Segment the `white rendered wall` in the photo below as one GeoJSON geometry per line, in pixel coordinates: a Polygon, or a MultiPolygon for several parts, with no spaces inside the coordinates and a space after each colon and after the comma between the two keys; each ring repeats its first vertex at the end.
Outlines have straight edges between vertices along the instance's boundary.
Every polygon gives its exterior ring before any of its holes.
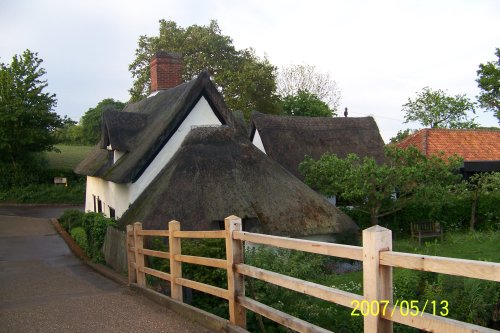
{"type": "Polygon", "coordinates": [[[109,207],[115,208],[115,213],[117,218],[122,215],[128,207],[130,202],[129,199],[129,188],[128,184],[120,184],[104,180],[100,178],[87,176],[86,193],[86,200],[85,211],[94,211],[94,202],[93,196],[100,199],[102,203],[102,209],[104,214],[109,217],[109,207]]]}
{"type": "Polygon", "coordinates": [[[263,152],[267,154],[264,147],[261,137],[258,130],[256,128],[254,136],[252,143],[259,149],[263,152]]]}
{"type": "MultiPolygon", "coordinates": [[[[100,178],[94,177],[87,177],[87,189],[85,211],[93,211],[93,195],[100,198],[103,203],[103,212],[109,217],[109,206],[115,209],[116,218],[119,218],[147,187],[170,160],[182,143],[184,139],[193,126],[214,125],[221,125],[220,121],[217,117],[204,97],[202,97],[177,130],[135,183],[121,184],[106,181],[100,178]]],[[[116,161],[123,153],[115,151],[114,160],[116,161]]]]}

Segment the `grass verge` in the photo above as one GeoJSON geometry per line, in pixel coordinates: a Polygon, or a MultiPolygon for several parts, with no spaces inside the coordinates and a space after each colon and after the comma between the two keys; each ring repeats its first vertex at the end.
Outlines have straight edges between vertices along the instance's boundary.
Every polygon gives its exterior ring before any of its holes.
{"type": "Polygon", "coordinates": [[[56,169],[74,169],[85,157],[93,148],[93,146],[82,146],[60,145],[56,145],[56,148],[60,150],[60,153],[54,152],[55,151],[45,153],[45,156],[49,164],[49,168],[56,169]]]}

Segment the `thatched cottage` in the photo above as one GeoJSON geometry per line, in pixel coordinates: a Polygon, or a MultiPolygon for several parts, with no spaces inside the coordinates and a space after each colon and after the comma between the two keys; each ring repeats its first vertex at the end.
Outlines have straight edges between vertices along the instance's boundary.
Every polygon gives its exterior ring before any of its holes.
{"type": "Polygon", "coordinates": [[[142,220],[144,228],[165,228],[170,219],[180,220],[183,230],[220,229],[223,218],[232,214],[243,217],[245,229],[279,235],[299,236],[334,233],[357,227],[352,220],[255,147],[248,139],[241,125],[226,106],[223,99],[206,72],[188,82],[182,84],[180,56],[176,54],[160,53],[151,61],[151,85],[153,93],[148,97],[136,103],[127,105],[122,112],[106,112],[103,116],[101,141],[74,172],[87,175],[87,182],[85,210],[102,212],[107,216],[118,218],[122,225],[142,220]]]}
{"type": "Polygon", "coordinates": [[[384,143],[375,120],[371,117],[313,117],[281,116],[271,115],[254,112],[251,116],[251,122],[250,139],[254,145],[289,171],[299,179],[304,179],[300,173],[298,167],[306,155],[318,160],[325,152],[333,153],[342,159],[350,153],[354,153],[361,157],[370,156],[380,163],[384,162],[384,143]]]}

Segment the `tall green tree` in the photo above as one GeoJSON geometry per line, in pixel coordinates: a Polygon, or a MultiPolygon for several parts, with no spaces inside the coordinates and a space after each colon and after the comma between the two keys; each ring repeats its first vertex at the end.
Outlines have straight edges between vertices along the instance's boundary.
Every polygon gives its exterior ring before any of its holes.
{"type": "Polygon", "coordinates": [[[65,117],[62,121],[62,126],[56,130],[56,136],[59,143],[71,145],[80,145],[85,144],[82,126],[75,121],[70,118],[65,117]]]}
{"type": "Polygon", "coordinates": [[[418,130],[406,128],[408,129],[403,130],[399,130],[395,136],[391,138],[390,139],[390,143],[396,143],[401,141],[405,139],[416,132],[418,130]]]}
{"type": "Polygon", "coordinates": [[[0,63],[0,160],[11,163],[15,167],[16,163],[30,155],[30,153],[54,150],[55,141],[54,130],[62,125],[61,119],[53,110],[57,103],[56,95],[45,91],[48,85],[47,81],[43,78],[47,71],[41,65],[43,61],[36,53],[27,50],[21,55],[14,55],[10,64],[0,63]]]}
{"type": "Polygon", "coordinates": [[[373,157],[361,158],[354,154],[350,154],[344,159],[338,157],[334,154],[326,153],[318,161],[308,157],[299,165],[299,170],[305,177],[305,183],[326,196],[335,196],[358,206],[359,210],[369,214],[372,226],[378,224],[378,219],[396,212],[404,208],[420,190],[425,190],[430,186],[447,185],[460,180],[452,171],[459,167],[460,161],[454,157],[446,161],[436,156],[428,158],[417,149],[413,147],[402,149],[389,146],[386,150],[386,163],[378,164],[373,157]],[[397,194],[397,198],[393,197],[397,194]]]}
{"type": "Polygon", "coordinates": [[[297,94],[284,97],[282,101],[282,106],[284,114],[294,116],[324,117],[332,117],[337,114],[324,102],[315,95],[306,91],[299,90],[297,94]]]}
{"type": "Polygon", "coordinates": [[[101,128],[102,114],[106,111],[121,111],[125,107],[125,103],[115,100],[111,98],[108,98],[101,101],[93,108],[88,109],[82,117],[80,121],[82,129],[83,135],[83,143],[93,145],[98,143],[101,137],[101,128]]]}
{"type": "Polygon", "coordinates": [[[497,48],[495,54],[497,56],[497,60],[488,62],[485,64],[480,64],[477,73],[478,78],[476,80],[481,91],[478,100],[481,106],[493,112],[494,112],[500,123],[500,48],[497,48]]]}
{"type": "Polygon", "coordinates": [[[417,97],[413,99],[408,98],[408,102],[402,106],[405,113],[405,123],[412,121],[416,121],[420,123],[425,127],[436,128],[473,128],[478,126],[473,119],[468,119],[468,112],[475,113],[474,103],[469,100],[465,95],[448,96],[444,90],[433,90],[428,87],[424,87],[420,93],[417,93],[417,97]]]}
{"type": "Polygon", "coordinates": [[[212,20],[208,26],[192,25],[186,28],[181,27],[172,21],[160,20],[159,34],[155,36],[140,36],[136,53],[136,59],[128,66],[134,79],[133,86],[130,91],[132,101],[136,101],[148,95],[150,91],[150,60],[154,54],[160,51],[177,52],[183,54],[183,79],[187,81],[195,77],[203,70],[208,70],[212,78],[222,93],[229,108],[234,111],[241,110],[248,117],[251,112],[255,110],[266,113],[281,113],[279,99],[276,93],[276,69],[266,58],[260,59],[252,49],[237,50],[229,36],[223,35],[216,21],[212,20]]]}
{"type": "Polygon", "coordinates": [[[462,193],[469,197],[471,200],[471,216],[469,226],[470,231],[474,231],[477,223],[477,210],[479,202],[481,197],[487,195],[491,193],[498,193],[500,190],[500,172],[492,172],[490,173],[479,173],[474,175],[467,180],[462,183],[462,193]]]}

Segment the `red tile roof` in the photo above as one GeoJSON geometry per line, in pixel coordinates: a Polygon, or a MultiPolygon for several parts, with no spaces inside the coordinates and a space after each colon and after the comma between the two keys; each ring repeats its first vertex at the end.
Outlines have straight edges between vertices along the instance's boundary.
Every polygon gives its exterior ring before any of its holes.
{"type": "Polygon", "coordinates": [[[427,156],[438,154],[441,150],[446,157],[456,154],[464,158],[465,161],[473,161],[500,160],[500,130],[496,130],[476,129],[472,130],[464,129],[422,129],[395,145],[405,148],[412,145],[416,147],[427,156]]]}

